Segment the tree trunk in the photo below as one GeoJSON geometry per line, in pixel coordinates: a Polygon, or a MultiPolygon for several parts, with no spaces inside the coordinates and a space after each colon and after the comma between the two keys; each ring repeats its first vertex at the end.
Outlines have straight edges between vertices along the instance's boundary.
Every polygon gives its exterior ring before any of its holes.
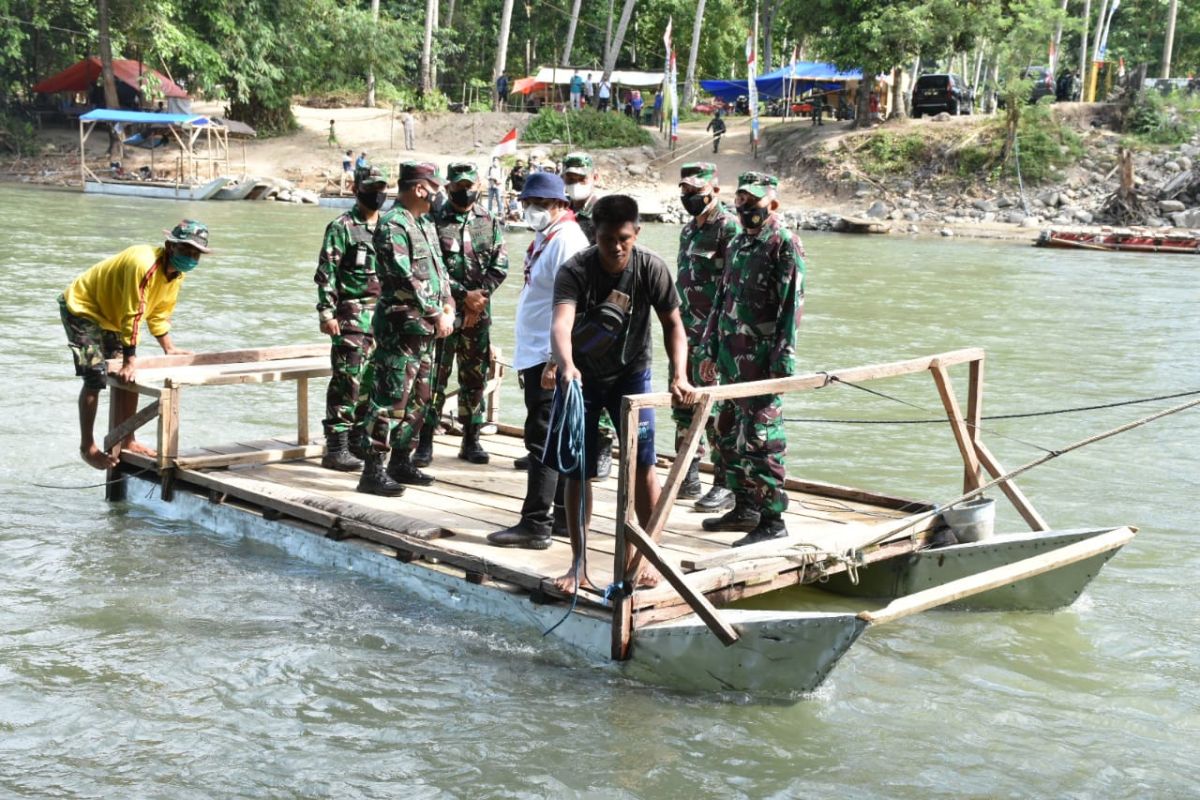
{"type": "Polygon", "coordinates": [[[606,61],[611,45],[613,24],[614,8],[614,0],[609,0],[608,5],[608,11],[603,54],[606,61]]]}
{"type": "Polygon", "coordinates": [[[999,53],[993,53],[989,70],[989,76],[987,81],[988,89],[985,105],[985,111],[990,114],[996,110],[996,94],[998,90],[999,68],[999,53]]]}
{"type": "Polygon", "coordinates": [[[901,88],[903,75],[903,69],[898,66],[892,71],[892,109],[888,119],[902,119],[906,118],[905,107],[903,99],[904,93],[901,88]]]}
{"type": "Polygon", "coordinates": [[[859,90],[856,105],[856,117],[854,123],[854,128],[869,128],[873,123],[870,113],[870,94],[874,91],[875,79],[875,70],[864,67],[862,70],[863,76],[859,84],[859,90]]]}
{"type": "Polygon", "coordinates": [[[1087,56],[1089,29],[1090,9],[1090,0],[1084,0],[1084,8],[1082,18],[1082,25],[1078,75],[1081,87],[1083,87],[1086,80],[1087,72],[1087,56]]]}
{"type": "Polygon", "coordinates": [[[1167,28],[1163,51],[1161,78],[1166,79],[1170,78],[1173,49],[1173,41],[1175,37],[1177,10],[1178,5],[1177,0],[1170,0],[1168,13],[1167,28]]]}
{"type": "Polygon", "coordinates": [[[1061,56],[1060,47],[1064,20],[1067,12],[1068,0],[1062,0],[1060,11],[1060,18],[1056,23],[1053,41],[1053,51],[1055,55],[1055,63],[1050,64],[1056,80],[1061,56]]]}
{"type": "MultiPolygon", "coordinates": [[[[372,108],[375,106],[376,98],[376,83],[373,60],[368,65],[366,78],[367,84],[365,107],[372,108]]],[[[371,0],[371,11],[373,23],[377,26],[379,18],[379,0],[371,0]]]]}
{"type": "Polygon", "coordinates": [[[112,65],[112,56],[110,26],[110,18],[108,0],[97,0],[98,18],[98,30],[99,54],[102,70],[102,83],[106,107],[116,109],[119,105],[112,65]]]}
{"type": "Polygon", "coordinates": [[[266,104],[253,91],[245,101],[230,101],[229,117],[244,122],[258,130],[260,137],[285,133],[295,129],[297,125],[289,103],[285,102],[282,106],[274,107],[266,104]]]}
{"type": "Polygon", "coordinates": [[[493,107],[499,109],[499,98],[496,86],[496,80],[506,71],[506,60],[509,41],[511,19],[513,7],[513,0],[503,0],[497,46],[492,75],[492,85],[493,107]]]}
{"type": "Polygon", "coordinates": [[[447,28],[453,28],[453,21],[455,9],[455,0],[448,0],[447,11],[447,28]]]}
{"type": "Polygon", "coordinates": [[[574,0],[570,17],[568,30],[561,63],[564,66],[570,66],[574,40],[579,18],[581,4],[581,0],[574,0]]]}
{"type": "Polygon", "coordinates": [[[706,0],[697,0],[696,15],[694,19],[690,50],[688,57],[682,107],[690,110],[694,104],[696,95],[695,74],[696,65],[705,8],[706,0]]]}
{"type": "Polygon", "coordinates": [[[610,48],[606,54],[602,81],[609,81],[611,74],[615,68],[619,52],[622,46],[632,12],[637,0],[625,0],[620,20],[610,48]]]}
{"type": "Polygon", "coordinates": [[[437,10],[437,0],[426,0],[426,8],[423,45],[420,63],[420,91],[423,97],[429,95],[433,89],[432,64],[432,51],[433,33],[437,10]]]}

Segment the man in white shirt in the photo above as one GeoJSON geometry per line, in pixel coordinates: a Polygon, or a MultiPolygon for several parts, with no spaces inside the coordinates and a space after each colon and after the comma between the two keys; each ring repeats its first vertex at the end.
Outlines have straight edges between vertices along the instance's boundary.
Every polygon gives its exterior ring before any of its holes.
{"type": "Polygon", "coordinates": [[[598,91],[598,99],[599,103],[598,110],[603,112],[609,110],[609,106],[611,97],[611,83],[606,79],[602,79],[599,84],[598,91]]]}
{"type": "Polygon", "coordinates": [[[503,211],[500,192],[504,180],[503,171],[499,157],[494,156],[487,174],[488,184],[487,211],[500,215],[503,211]]]}
{"type": "Polygon", "coordinates": [[[554,500],[558,483],[558,473],[543,462],[543,450],[547,436],[556,372],[551,356],[550,332],[553,315],[554,283],[561,265],[588,246],[588,241],[572,214],[562,178],[554,173],[538,172],[530,174],[519,197],[526,220],[535,234],[524,261],[524,284],[516,312],[514,367],[519,371],[527,413],[524,428],[524,442],[529,455],[527,490],[519,522],[512,527],[490,534],[487,539],[496,546],[547,549],[551,542],[554,500]]]}

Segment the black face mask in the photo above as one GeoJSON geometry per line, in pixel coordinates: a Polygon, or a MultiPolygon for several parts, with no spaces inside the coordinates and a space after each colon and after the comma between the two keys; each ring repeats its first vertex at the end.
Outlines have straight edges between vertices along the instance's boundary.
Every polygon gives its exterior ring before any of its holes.
{"type": "Polygon", "coordinates": [[[681,195],[681,203],[684,208],[691,216],[695,217],[702,213],[712,200],[712,196],[695,193],[681,195]]]}
{"type": "Polygon", "coordinates": [[[480,194],[478,191],[466,190],[455,190],[448,193],[452,203],[459,208],[467,209],[474,205],[478,199],[480,194]]]}
{"type": "Polygon", "coordinates": [[[362,189],[356,193],[356,199],[360,203],[367,209],[371,211],[378,211],[386,201],[386,190],[380,191],[362,189]]]}
{"type": "Polygon", "coordinates": [[[756,205],[743,205],[736,207],[742,227],[746,229],[755,230],[761,228],[770,212],[769,208],[760,207],[756,205]]]}

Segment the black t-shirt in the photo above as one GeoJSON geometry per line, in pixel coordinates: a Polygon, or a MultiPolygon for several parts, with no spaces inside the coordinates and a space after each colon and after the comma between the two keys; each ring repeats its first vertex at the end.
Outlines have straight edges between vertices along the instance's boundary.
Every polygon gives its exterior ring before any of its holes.
{"type": "MultiPolygon", "coordinates": [[[[664,261],[651,251],[635,246],[626,267],[634,272],[630,288],[630,310],[624,331],[604,355],[598,358],[576,355],[574,361],[586,378],[607,382],[650,368],[651,362],[651,309],[664,313],[679,307],[680,301],[671,275],[664,261]]],[[[618,286],[622,274],[612,275],[605,272],[600,262],[597,248],[593,246],[578,253],[559,268],[554,287],[554,304],[570,303],[576,306],[576,319],[607,299],[611,291],[618,286]]]]}

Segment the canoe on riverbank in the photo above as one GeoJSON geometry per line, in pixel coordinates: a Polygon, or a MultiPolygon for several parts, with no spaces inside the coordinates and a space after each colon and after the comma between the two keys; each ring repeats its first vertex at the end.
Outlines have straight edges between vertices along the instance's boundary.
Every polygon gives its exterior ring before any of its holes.
{"type": "Polygon", "coordinates": [[[1123,228],[1117,229],[1105,227],[1098,229],[1048,229],[1041,232],[1035,244],[1042,247],[1068,248],[1107,251],[1124,251],[1152,253],[1200,254],[1200,232],[1181,230],[1164,232],[1160,229],[1138,228],[1123,228]]]}

